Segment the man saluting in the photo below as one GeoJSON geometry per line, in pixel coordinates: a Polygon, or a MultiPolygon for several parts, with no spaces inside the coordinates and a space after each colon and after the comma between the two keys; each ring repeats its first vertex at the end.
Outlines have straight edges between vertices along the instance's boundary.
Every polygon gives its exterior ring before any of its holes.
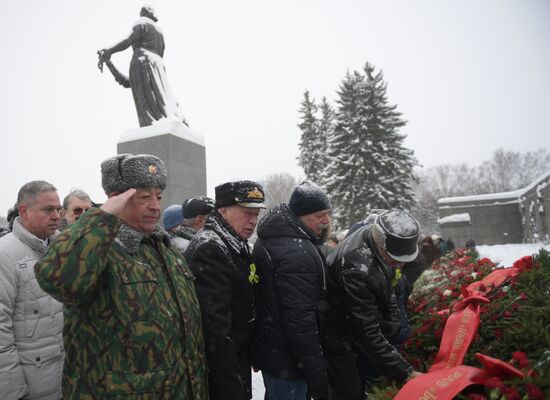
{"type": "Polygon", "coordinates": [[[160,203],[162,191],[166,186],[167,172],[163,162],[155,156],[122,154],[105,160],[101,166],[103,187],[109,198],[100,208],[93,208],[61,234],[35,268],[38,281],[43,289],[65,305],[64,342],[66,346],[66,355],[63,382],[63,399],[81,398],[100,399],[118,397],[133,399],[206,399],[206,365],[199,308],[191,273],[183,257],[170,246],[170,239],[166,232],[156,226],[160,216],[160,203]]]}

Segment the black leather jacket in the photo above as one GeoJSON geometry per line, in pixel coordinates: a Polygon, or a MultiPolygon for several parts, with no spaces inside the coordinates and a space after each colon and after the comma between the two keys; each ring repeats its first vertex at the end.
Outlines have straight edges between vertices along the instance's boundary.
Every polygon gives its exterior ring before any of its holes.
{"type": "Polygon", "coordinates": [[[325,322],[336,328],[342,337],[334,337],[330,340],[350,343],[355,353],[360,357],[364,357],[383,371],[386,376],[403,381],[413,369],[412,367],[386,339],[399,333],[401,322],[397,301],[392,283],[395,277],[394,270],[381,261],[375,252],[371,234],[371,224],[359,229],[338,245],[328,257],[328,297],[329,308],[326,314],[325,322]]]}

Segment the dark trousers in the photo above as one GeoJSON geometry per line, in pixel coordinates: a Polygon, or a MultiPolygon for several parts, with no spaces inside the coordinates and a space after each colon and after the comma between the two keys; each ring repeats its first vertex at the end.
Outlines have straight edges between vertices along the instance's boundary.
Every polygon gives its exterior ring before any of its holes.
{"type": "MultiPolygon", "coordinates": [[[[367,391],[377,377],[383,375],[383,370],[374,363],[368,359],[368,355],[355,353],[346,331],[342,328],[326,323],[323,330],[323,349],[325,357],[327,361],[331,396],[331,400],[363,400],[367,399],[367,391]]],[[[398,349],[410,334],[410,326],[404,305],[400,302],[399,306],[401,321],[401,328],[395,336],[386,339],[398,349]]]]}
{"type": "Polygon", "coordinates": [[[406,310],[407,303],[410,292],[407,288],[406,278],[404,277],[398,281],[395,292],[398,304],[400,321],[401,321],[401,325],[400,329],[398,333],[392,337],[388,337],[387,340],[398,349],[405,341],[411,334],[411,330],[408,316],[406,310]]]}
{"type": "Polygon", "coordinates": [[[347,333],[340,328],[329,324],[325,324],[322,337],[323,341],[323,350],[328,366],[328,370],[330,389],[330,396],[331,400],[366,400],[365,383],[361,377],[357,355],[353,349],[351,343],[347,338],[347,333]]]}
{"type": "Polygon", "coordinates": [[[307,400],[307,386],[306,382],[301,380],[285,379],[274,376],[262,371],[265,389],[266,388],[264,400],[307,400]]]}

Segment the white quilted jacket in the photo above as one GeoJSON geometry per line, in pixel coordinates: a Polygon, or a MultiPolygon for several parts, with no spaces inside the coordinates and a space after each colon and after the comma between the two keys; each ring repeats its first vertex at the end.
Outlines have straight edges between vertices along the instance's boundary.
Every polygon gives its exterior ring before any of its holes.
{"type": "Polygon", "coordinates": [[[25,229],[17,218],[14,224],[12,233],[0,238],[0,392],[2,400],[31,399],[54,400],[61,399],[61,382],[64,358],[62,331],[63,331],[63,309],[61,304],[43,291],[39,286],[34,276],[34,265],[47,249],[45,243],[25,229]]]}

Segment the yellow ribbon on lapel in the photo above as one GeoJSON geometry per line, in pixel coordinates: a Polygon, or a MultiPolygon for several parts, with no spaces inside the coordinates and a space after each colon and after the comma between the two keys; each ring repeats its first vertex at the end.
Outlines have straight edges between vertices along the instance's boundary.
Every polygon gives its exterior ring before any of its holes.
{"type": "Polygon", "coordinates": [[[256,268],[255,263],[251,263],[249,267],[250,269],[250,273],[248,279],[251,285],[252,284],[257,284],[259,281],[259,277],[256,273],[256,268]]]}
{"type": "Polygon", "coordinates": [[[395,287],[399,281],[402,275],[402,273],[400,269],[396,269],[395,272],[394,278],[392,284],[393,287],[395,287]]]}

